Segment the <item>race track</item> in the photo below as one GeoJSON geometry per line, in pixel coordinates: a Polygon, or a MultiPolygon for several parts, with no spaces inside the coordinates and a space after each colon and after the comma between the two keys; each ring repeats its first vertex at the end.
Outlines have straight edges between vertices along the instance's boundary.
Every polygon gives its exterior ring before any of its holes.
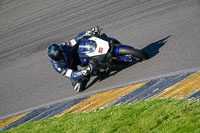
{"type": "Polygon", "coordinates": [[[96,1],[86,0],[34,0],[1,0],[0,3],[0,92],[0,118],[24,110],[48,104],[63,99],[107,89],[109,89],[138,81],[142,81],[148,79],[182,71],[187,71],[200,67],[200,22],[200,0],[127,0],[123,1],[119,0],[100,0],[96,1]],[[69,40],[79,33],[96,25],[99,25],[107,35],[114,37],[121,41],[122,43],[131,45],[138,49],[141,49],[149,53],[150,59],[146,61],[135,64],[113,75],[102,80],[91,80],[88,89],[81,93],[76,93],[72,88],[69,82],[66,78],[62,77],[54,71],[46,54],[46,47],[52,42],[60,43],[64,41],[69,40]]]}

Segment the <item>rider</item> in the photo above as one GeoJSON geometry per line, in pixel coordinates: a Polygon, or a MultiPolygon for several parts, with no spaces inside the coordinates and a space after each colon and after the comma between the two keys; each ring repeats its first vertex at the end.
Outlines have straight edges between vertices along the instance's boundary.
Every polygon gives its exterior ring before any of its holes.
{"type": "MultiPolygon", "coordinates": [[[[83,32],[78,35],[73,39],[69,41],[63,43],[59,45],[55,43],[50,44],[47,49],[48,56],[50,57],[50,60],[55,70],[62,75],[66,77],[70,78],[72,85],[77,92],[81,91],[80,88],[80,84],[76,81],[83,78],[84,76],[82,72],[83,71],[78,70],[77,66],[81,64],[80,61],[78,54],[78,46],[80,41],[83,37],[90,36],[98,35],[100,30],[98,26],[95,27],[85,32],[83,32]]],[[[89,79],[89,77],[87,80],[88,83],[89,79]]]]}

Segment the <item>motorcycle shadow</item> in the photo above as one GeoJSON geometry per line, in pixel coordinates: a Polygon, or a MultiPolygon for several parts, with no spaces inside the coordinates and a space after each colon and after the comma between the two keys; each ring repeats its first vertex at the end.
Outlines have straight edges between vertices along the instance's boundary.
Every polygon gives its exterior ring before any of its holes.
{"type": "MultiPolygon", "coordinates": [[[[142,51],[147,53],[149,57],[149,59],[148,60],[152,58],[157,55],[160,51],[159,50],[161,47],[165,45],[169,37],[170,39],[171,35],[168,36],[162,39],[152,43],[148,45],[142,49],[141,49],[142,51]]],[[[132,62],[127,64],[122,67],[119,68],[109,72],[105,74],[99,75],[91,82],[87,85],[86,89],[87,89],[94,85],[95,83],[100,82],[108,78],[108,77],[116,75],[116,74],[125,69],[134,65],[139,62],[141,61],[134,61],[132,62]]]]}

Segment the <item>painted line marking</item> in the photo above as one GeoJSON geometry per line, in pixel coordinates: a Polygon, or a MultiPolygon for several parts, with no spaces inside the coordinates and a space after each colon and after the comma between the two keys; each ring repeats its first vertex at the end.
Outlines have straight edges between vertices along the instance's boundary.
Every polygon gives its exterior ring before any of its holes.
{"type": "Polygon", "coordinates": [[[88,112],[98,108],[103,107],[117,99],[123,96],[140,87],[146,84],[146,82],[136,84],[127,86],[122,88],[114,89],[103,92],[98,93],[92,96],[78,104],[74,106],[60,114],[56,115],[56,117],[59,117],[67,113],[82,112],[88,112]]]}
{"type": "MultiPolygon", "coordinates": [[[[156,98],[181,98],[190,97],[194,95],[195,95],[199,96],[200,86],[200,71],[193,74],[191,72],[190,74],[177,76],[166,78],[165,78],[163,82],[162,79],[156,80],[156,83],[149,86],[146,85],[152,83],[152,79],[149,83],[148,81],[135,84],[123,87],[124,88],[119,88],[97,93],[84,100],[73,106],[69,107],[65,109],[59,114],[55,115],[57,113],[53,114],[57,117],[61,116],[67,113],[82,112],[88,112],[94,110],[94,109],[103,108],[107,106],[111,103],[118,99],[118,103],[120,98],[123,99],[120,101],[127,100],[125,101],[130,100],[130,99],[126,97],[128,95],[133,92],[137,92],[141,91],[141,87],[144,94],[145,93],[145,97],[140,96],[141,92],[134,95],[132,95],[131,100],[134,96],[140,97],[138,98],[144,99],[152,93],[156,93],[160,91],[160,82],[162,82],[162,85],[168,86],[168,88],[163,91],[163,87],[161,85],[162,91],[162,92],[157,95],[153,96],[154,100],[156,98]],[[173,86],[170,87],[169,84],[172,85],[172,83],[175,83],[173,86]],[[175,80],[180,81],[177,83],[174,82],[177,81],[175,80]],[[186,78],[187,77],[184,78],[184,76],[189,76],[186,78]],[[198,92],[199,93],[194,93],[194,92],[198,92]]],[[[20,123],[22,118],[29,117],[25,119],[28,119],[30,117],[28,113],[25,113],[20,115],[9,118],[8,119],[0,120],[0,129],[5,128],[6,128],[16,122],[20,123]]],[[[51,109],[50,107],[50,110],[45,111],[40,114],[32,119],[32,117],[30,121],[37,119],[45,114],[45,118],[46,116],[46,112],[50,112],[55,108],[51,109]]],[[[26,120],[25,123],[27,122],[26,120]]]]}
{"type": "Polygon", "coordinates": [[[126,95],[111,103],[109,106],[112,105],[114,105],[122,103],[132,103],[138,100],[147,100],[156,95],[161,93],[162,92],[166,89],[188,77],[194,73],[187,73],[189,74],[184,74],[171,76],[163,78],[161,78],[153,80],[150,81],[143,86],[133,91],[126,95]]]}
{"type": "Polygon", "coordinates": [[[200,101],[200,90],[196,90],[198,91],[194,91],[194,93],[187,97],[185,98],[191,100],[195,100],[200,101]]]}
{"type": "Polygon", "coordinates": [[[172,86],[168,88],[163,92],[152,98],[175,98],[179,99],[182,98],[187,95],[192,93],[192,92],[196,90],[200,90],[200,72],[197,72],[195,73],[189,77],[178,83],[173,86],[172,86]]]}
{"type": "Polygon", "coordinates": [[[0,121],[0,129],[1,129],[14,122],[18,120],[28,114],[29,113],[25,113],[20,115],[14,116],[13,117],[3,120],[0,121]]]}

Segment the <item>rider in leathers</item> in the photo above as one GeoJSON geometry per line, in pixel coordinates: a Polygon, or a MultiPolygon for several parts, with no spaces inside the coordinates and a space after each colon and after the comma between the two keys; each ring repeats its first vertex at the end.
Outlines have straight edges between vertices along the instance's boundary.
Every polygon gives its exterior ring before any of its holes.
{"type": "MultiPolygon", "coordinates": [[[[59,73],[64,76],[70,78],[72,85],[77,92],[81,91],[80,88],[79,84],[77,82],[78,80],[83,78],[84,77],[83,73],[79,70],[78,71],[77,66],[81,64],[80,61],[78,54],[78,46],[81,39],[86,36],[97,35],[99,32],[99,27],[97,26],[93,28],[92,29],[85,32],[83,32],[78,35],[73,39],[69,41],[63,43],[59,45],[54,43],[50,44],[47,49],[47,52],[54,69],[59,73]]],[[[88,83],[89,79],[89,77],[87,80],[88,83]]]]}

